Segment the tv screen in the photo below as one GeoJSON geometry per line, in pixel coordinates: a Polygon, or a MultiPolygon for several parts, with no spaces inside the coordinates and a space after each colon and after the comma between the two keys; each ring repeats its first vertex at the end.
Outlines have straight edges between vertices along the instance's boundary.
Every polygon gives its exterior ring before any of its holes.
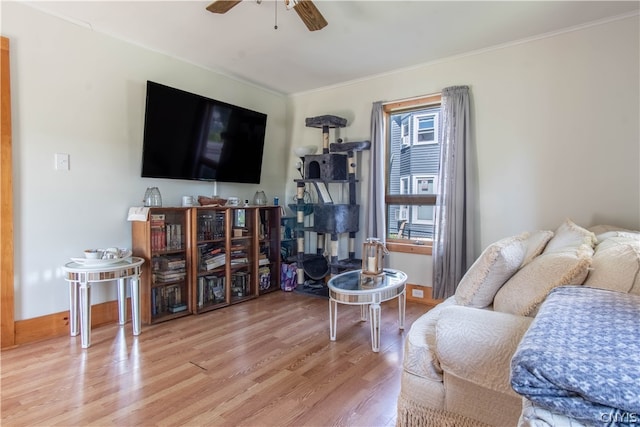
{"type": "Polygon", "coordinates": [[[261,113],[153,82],[148,81],[145,114],[142,163],[142,177],[245,183],[260,183],[267,115],[261,113]]]}

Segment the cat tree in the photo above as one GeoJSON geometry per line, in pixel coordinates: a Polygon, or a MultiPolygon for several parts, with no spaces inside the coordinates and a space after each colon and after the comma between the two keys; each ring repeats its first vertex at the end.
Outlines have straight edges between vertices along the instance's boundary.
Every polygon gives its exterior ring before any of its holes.
{"type": "Polygon", "coordinates": [[[356,166],[355,152],[370,149],[370,141],[354,142],[343,142],[339,138],[336,143],[329,143],[329,129],[346,127],[347,119],[331,115],[325,115],[316,117],[306,118],[306,127],[322,128],[323,154],[306,155],[303,159],[304,167],[303,178],[295,180],[297,188],[296,195],[296,212],[297,266],[297,281],[299,286],[304,283],[304,261],[310,254],[305,254],[305,234],[310,232],[317,233],[316,255],[324,255],[324,234],[330,234],[330,252],[329,266],[331,274],[336,274],[342,271],[361,268],[361,260],[355,258],[355,242],[356,234],[359,230],[359,206],[356,201],[356,166]],[[348,203],[334,203],[329,190],[329,184],[347,185],[348,203]],[[314,187],[317,194],[317,201],[309,210],[304,200],[304,195],[308,184],[314,187]],[[342,233],[348,233],[348,258],[339,260],[339,240],[342,233]],[[310,209],[313,213],[313,224],[309,227],[305,227],[304,216],[310,209]]]}

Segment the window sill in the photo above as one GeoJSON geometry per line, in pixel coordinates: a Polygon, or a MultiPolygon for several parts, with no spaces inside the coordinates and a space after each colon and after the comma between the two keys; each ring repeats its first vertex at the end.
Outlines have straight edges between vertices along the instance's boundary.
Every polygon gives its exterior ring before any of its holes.
{"type": "Polygon", "coordinates": [[[423,255],[432,255],[432,247],[431,243],[423,244],[418,245],[414,243],[402,243],[391,241],[386,241],[386,247],[390,252],[409,253],[423,255]]]}

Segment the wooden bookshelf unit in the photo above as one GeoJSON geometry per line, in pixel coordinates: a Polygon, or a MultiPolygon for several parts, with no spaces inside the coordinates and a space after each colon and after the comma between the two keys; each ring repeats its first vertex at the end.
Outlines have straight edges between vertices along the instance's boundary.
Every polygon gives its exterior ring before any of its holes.
{"type": "Polygon", "coordinates": [[[150,207],[147,221],[132,221],[132,254],[145,259],[141,281],[141,293],[142,321],[148,324],[169,320],[191,314],[198,314],[258,297],[262,294],[280,289],[280,208],[276,206],[216,207],[150,207]]]}

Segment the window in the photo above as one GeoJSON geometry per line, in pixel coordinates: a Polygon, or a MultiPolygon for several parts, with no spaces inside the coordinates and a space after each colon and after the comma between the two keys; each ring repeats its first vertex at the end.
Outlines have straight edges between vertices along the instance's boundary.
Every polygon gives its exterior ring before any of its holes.
{"type": "Polygon", "coordinates": [[[437,199],[436,188],[439,168],[440,144],[440,131],[439,124],[441,95],[435,95],[417,99],[392,103],[385,105],[387,160],[385,200],[387,209],[387,240],[390,244],[399,243],[410,245],[430,246],[433,237],[434,217],[434,206],[437,199]]]}
{"type": "MultiPolygon", "coordinates": [[[[400,177],[400,189],[399,193],[402,195],[406,195],[409,194],[409,182],[410,176],[400,177]]],[[[409,217],[409,206],[400,206],[397,211],[398,213],[398,221],[408,221],[409,217]]]]}
{"type": "Polygon", "coordinates": [[[411,145],[411,140],[409,134],[409,124],[408,119],[401,124],[402,129],[401,134],[402,135],[401,140],[402,146],[407,147],[411,145]]]}
{"type": "MultiPolygon", "coordinates": [[[[434,206],[426,206],[417,206],[413,207],[412,219],[412,223],[417,224],[428,224],[433,226],[434,214],[434,206]]],[[[435,194],[435,188],[436,176],[419,176],[414,176],[414,178],[415,194],[425,195],[430,194],[435,194]]]]}
{"type": "Polygon", "coordinates": [[[413,116],[414,122],[414,131],[415,135],[414,139],[416,144],[433,144],[438,142],[438,113],[433,113],[417,115],[413,116]]]}

